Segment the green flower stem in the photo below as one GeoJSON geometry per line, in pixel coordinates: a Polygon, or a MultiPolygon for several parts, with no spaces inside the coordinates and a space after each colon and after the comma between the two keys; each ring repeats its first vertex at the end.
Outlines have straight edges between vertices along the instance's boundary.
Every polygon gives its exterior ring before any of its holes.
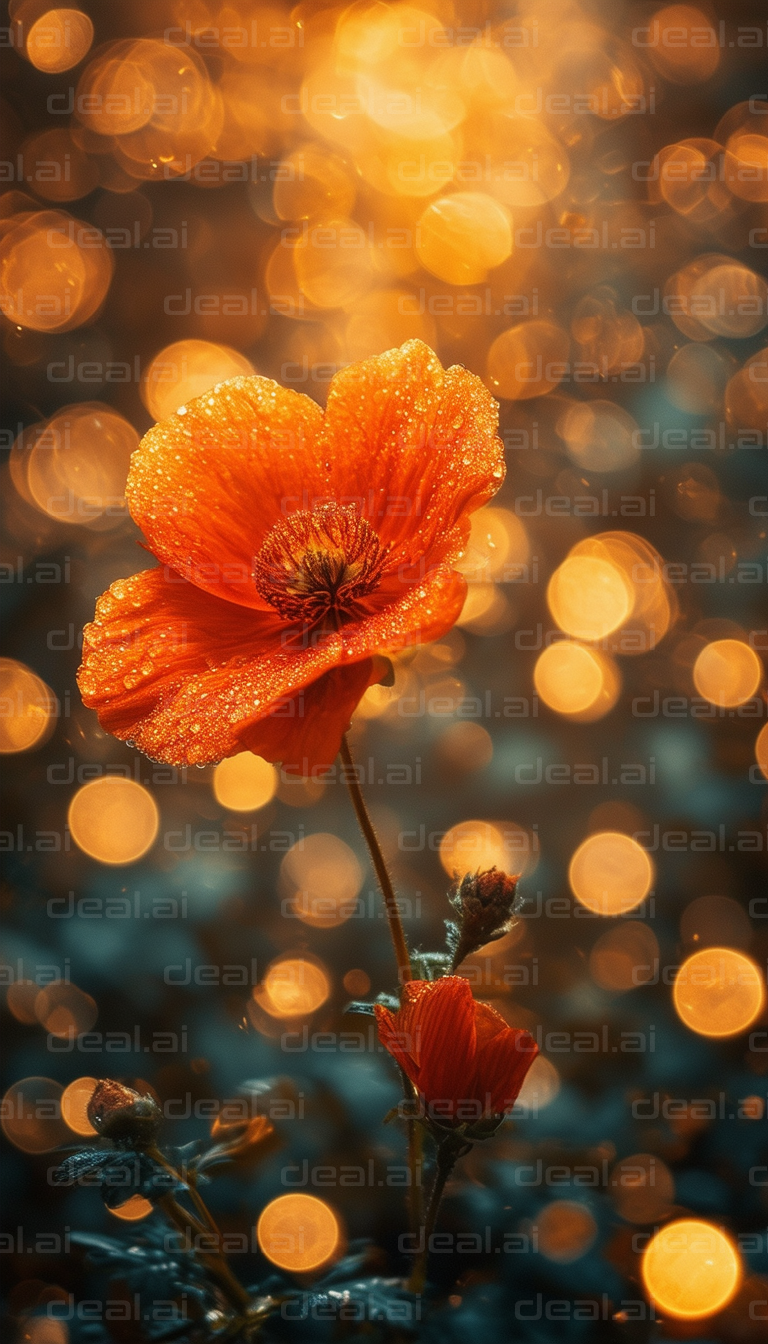
{"type": "MultiPolygon", "coordinates": [[[[205,1237],[214,1235],[220,1239],[220,1232],[216,1223],[198,1192],[183,1179],[178,1171],[168,1162],[158,1148],[149,1148],[146,1154],[171,1175],[182,1182],[193,1203],[201,1216],[200,1220],[183,1208],[171,1193],[164,1195],[158,1200],[158,1204],[171,1222],[186,1236],[191,1229],[205,1237]]],[[[251,1304],[250,1296],[231,1270],[221,1252],[208,1252],[200,1250],[196,1253],[230,1304],[240,1313],[246,1312],[251,1304]]]]}
{"type": "Polygon", "coordinates": [[[341,740],[340,754],[346,771],[346,779],[359,825],[365,839],[383,897],[398,968],[399,982],[405,983],[413,979],[408,949],[400,915],[397,899],[376,832],[367,809],[358,780],[346,735],[341,740]]]}
{"type": "Polygon", "coordinates": [[[440,1205],[447,1181],[462,1150],[450,1139],[440,1144],[437,1149],[435,1174],[425,1221],[423,1225],[422,1246],[407,1284],[410,1293],[421,1294],[426,1282],[430,1239],[435,1226],[440,1205]]]}

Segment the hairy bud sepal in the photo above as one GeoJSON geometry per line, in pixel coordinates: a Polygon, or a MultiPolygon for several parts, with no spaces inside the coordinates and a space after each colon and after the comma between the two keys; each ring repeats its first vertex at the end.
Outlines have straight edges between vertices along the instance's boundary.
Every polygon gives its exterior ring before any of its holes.
{"type": "Polygon", "coordinates": [[[99,1082],[90,1099],[87,1109],[88,1119],[100,1136],[111,1140],[118,1145],[137,1149],[148,1148],[154,1145],[163,1116],[152,1095],[144,1095],[114,1080],[107,1079],[99,1082]]]}
{"type": "Polygon", "coordinates": [[[452,955],[451,971],[455,971],[465,958],[486,944],[504,936],[512,926],[518,906],[517,888],[518,878],[494,867],[488,870],[466,874],[462,879],[456,878],[447,896],[456,913],[456,921],[446,921],[448,948],[452,955]]]}

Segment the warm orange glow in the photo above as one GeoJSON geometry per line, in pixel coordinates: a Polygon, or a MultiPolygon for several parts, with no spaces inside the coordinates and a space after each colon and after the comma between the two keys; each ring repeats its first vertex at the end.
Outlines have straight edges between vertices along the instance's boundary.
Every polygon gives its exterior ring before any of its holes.
{"type": "Polygon", "coordinates": [[[727,947],[709,947],[695,953],[683,963],[674,982],[673,999],[676,1010],[685,1025],[700,1035],[715,1037],[728,1037],[746,1030],[761,1013],[765,1000],[765,984],[757,965],[741,952],[727,947]]]}
{"type": "Polygon", "coordinates": [[[685,4],[674,4],[657,10],[650,19],[652,40],[648,46],[648,53],[659,71],[666,79],[679,84],[697,83],[707,79],[719,68],[720,52],[716,32],[706,13],[696,6],[685,4]]]}
{"type": "Polygon", "coordinates": [[[261,985],[254,989],[253,998],[272,1017],[287,1018],[306,1016],[318,1010],[327,1000],[332,989],[327,975],[319,963],[306,957],[287,957],[274,962],[268,970],[261,985]]]}
{"type": "Polygon", "coordinates": [[[355,899],[362,888],[364,872],[353,850],[343,841],[331,834],[316,833],[306,837],[293,846],[282,861],[281,876],[291,893],[291,907],[296,916],[306,923],[316,927],[334,927],[351,917],[355,911],[355,899]]]}
{"type": "Polygon", "coordinates": [[[610,1190],[620,1216],[629,1222],[647,1224],[667,1216],[674,1201],[675,1191],[673,1176],[666,1164],[656,1155],[645,1153],[636,1153],[619,1161],[611,1172],[610,1190]]]}
{"type": "Polygon", "coordinates": [[[607,990],[623,992],[637,987],[654,977],[655,960],[659,955],[659,946],[653,931],[646,925],[636,921],[627,921],[599,936],[590,953],[589,964],[591,976],[599,986],[607,990]]]}
{"type": "Polygon", "coordinates": [[[482,725],[471,722],[457,722],[446,729],[441,735],[435,747],[436,755],[440,763],[459,773],[471,773],[485,768],[493,758],[493,740],[490,733],[482,725]]]}
{"type": "Polygon", "coordinates": [[[721,639],[706,645],[697,658],[693,670],[693,679],[698,693],[713,704],[723,707],[734,707],[742,704],[754,696],[762,679],[763,669],[761,661],[755,651],[747,644],[737,639],[721,639]]]}
{"type": "Polygon", "coordinates": [[[445,834],[440,843],[440,859],[444,869],[449,875],[466,873],[496,867],[513,875],[521,874],[528,865],[530,857],[530,837],[522,828],[512,823],[493,823],[477,820],[469,820],[451,827],[445,834]]]}
{"type": "Polygon", "coordinates": [[[598,1231],[594,1217],[586,1205],[570,1200],[556,1200],[544,1207],[536,1221],[539,1249],[546,1258],[560,1264],[567,1264],[579,1259],[586,1254],[596,1240],[598,1231]]]}
{"type": "Polygon", "coordinates": [[[553,617],[561,628],[574,637],[590,641],[600,640],[618,628],[632,612],[634,597],[632,587],[620,569],[608,560],[597,556],[578,555],[567,557],[551,577],[547,590],[547,600],[553,617]]]}
{"type": "Polygon", "coordinates": [[[94,999],[68,981],[58,980],[41,989],[36,997],[34,1008],[36,1017],[50,1035],[58,1037],[77,1036],[84,1032],[90,1031],[98,1018],[98,1008],[94,999]]]}
{"type": "Polygon", "coordinates": [[[51,419],[31,448],[27,466],[27,486],[33,501],[40,510],[58,522],[88,526],[101,530],[116,526],[127,516],[124,493],[131,455],[138,446],[139,435],[129,421],[109,408],[95,403],[84,403],[65,408],[51,419]]]}
{"type": "Polygon", "coordinates": [[[93,43],[94,26],[88,15],[79,10],[71,8],[52,8],[34,22],[29,31],[26,43],[26,53],[32,65],[47,74],[57,74],[72,68],[84,58],[93,43]]]}
{"type": "Polygon", "coordinates": [[[14,324],[37,331],[68,331],[91,318],[106,296],[114,269],[113,254],[99,230],[60,211],[47,210],[38,213],[22,215],[0,241],[0,310],[14,324]]]}
{"type": "Polygon", "coordinates": [[[368,994],[371,986],[371,981],[369,976],[365,971],[355,968],[348,971],[343,978],[343,985],[346,992],[356,998],[360,998],[368,994]]]}
{"type": "Polygon", "coordinates": [[[602,717],[611,710],[617,701],[621,686],[621,680],[615,663],[587,646],[566,640],[550,644],[539,656],[534,669],[534,685],[539,696],[550,708],[563,715],[583,721],[592,721],[602,717]]]}
{"type": "Polygon", "coordinates": [[[138,1194],[134,1194],[123,1204],[117,1207],[110,1207],[109,1212],[120,1220],[132,1222],[141,1220],[149,1215],[152,1211],[153,1207],[150,1201],[138,1194]]]}
{"type": "Polygon", "coordinates": [[[26,1025],[34,1025],[37,1021],[34,1006],[40,988],[35,982],[23,979],[14,981],[7,989],[6,1002],[9,1011],[16,1020],[26,1025]]]}
{"type": "Polygon", "coordinates": [[[560,1077],[555,1065],[542,1054],[538,1054],[527,1073],[517,1100],[517,1105],[531,1108],[535,1114],[553,1101],[560,1091],[560,1077]]]}
{"type": "Polygon", "coordinates": [[[232,347],[203,340],[188,339],[179,341],[165,347],[153,358],[142,384],[142,399],[155,420],[165,419],[182,405],[212,389],[219,383],[236,377],[252,375],[255,370],[249,359],[232,347]]]}
{"type": "Polygon", "coordinates": [[[756,762],[763,775],[768,779],[768,722],[760,731],[756,740],[755,749],[756,762]]]}
{"type": "Polygon", "coordinates": [[[739,132],[729,138],[726,145],[725,165],[727,182],[734,195],[746,200],[765,202],[768,198],[768,136],[739,132]]]}
{"type": "Polygon", "coordinates": [[[522,577],[530,555],[530,544],[524,524],[511,510],[497,507],[486,507],[477,511],[471,518],[470,535],[461,560],[456,567],[470,582],[477,583],[492,580],[516,579],[522,577]]]}
{"type": "Polygon", "coordinates": [[[645,850],[628,835],[613,831],[591,834],[578,848],[572,857],[569,869],[569,879],[572,890],[580,902],[595,913],[607,916],[621,915],[638,906],[651,889],[654,873],[652,862],[645,850]]]}
{"type": "Polygon", "coordinates": [[[61,1098],[61,1113],[66,1123],[73,1132],[82,1136],[92,1136],[97,1133],[87,1117],[87,1106],[97,1085],[97,1079],[85,1076],[75,1080],[65,1088],[61,1098]]]}
{"type": "Polygon", "coordinates": [[[567,332],[553,321],[533,320],[515,326],[499,335],[490,347],[487,363],[487,382],[495,396],[513,400],[522,400],[545,395],[558,385],[565,373],[565,363],[568,359],[570,344],[567,332]]]}
{"type": "Polygon", "coordinates": [[[712,1224],[696,1219],[680,1219],[666,1225],[651,1240],[643,1256],[642,1275],[646,1291],[658,1308],[679,1319],[700,1319],[720,1311],[734,1295],[740,1282],[742,1271],[738,1253],[729,1238],[712,1224]]]}
{"type": "Polygon", "coordinates": [[[432,202],[423,213],[418,223],[416,249],[420,261],[427,271],[448,283],[462,285],[478,283],[486,278],[488,271],[504,262],[512,251],[512,231],[508,213],[498,201],[484,193],[459,192],[432,202]]]}
{"type": "Polygon", "coordinates": [[[119,865],[133,863],[144,855],[154,843],[159,827],[159,813],[152,794],[136,781],[115,776],[105,776],[81,786],[69,805],[68,823],[74,842],[89,856],[104,864],[119,865]]]}
{"type": "Polygon", "coordinates": [[[257,1223],[256,1232],[259,1245],[264,1255],[280,1268],[296,1273],[306,1273],[328,1263],[335,1255],[342,1241],[341,1229],[337,1217],[328,1204],[313,1196],[292,1192],[274,1199],[264,1208],[257,1223]]]}
{"type": "Polygon", "coordinates": [[[48,686],[25,665],[12,659],[0,658],[0,754],[11,754],[31,750],[42,745],[55,727],[57,707],[56,698],[48,686]]]}
{"type": "Polygon", "coordinates": [[[53,1080],[43,1077],[28,1077],[12,1085],[7,1091],[0,1105],[0,1125],[6,1137],[12,1144],[23,1152],[32,1154],[50,1152],[68,1140],[70,1134],[61,1113],[62,1086],[53,1080]]]}
{"type": "Polygon", "coordinates": [[[243,752],[224,760],[215,767],[213,782],[214,795],[221,805],[232,811],[248,812],[264,807],[276,794],[278,782],[278,773],[274,766],[253,753],[243,752]]]}

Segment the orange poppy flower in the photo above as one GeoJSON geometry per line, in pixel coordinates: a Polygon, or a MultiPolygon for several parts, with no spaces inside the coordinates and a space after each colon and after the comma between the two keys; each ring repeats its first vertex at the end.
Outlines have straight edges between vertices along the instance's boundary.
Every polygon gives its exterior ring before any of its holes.
{"type": "Polygon", "coordinates": [[[514,1103],[539,1047],[526,1030],[511,1028],[492,1006],[474,1000],[468,980],[450,975],[433,982],[416,980],[404,983],[402,1005],[396,1013],[377,1003],[375,1010],[380,1040],[416,1087],[422,1099],[427,1117],[445,1126],[489,1120],[502,1116],[514,1103]]]}
{"type": "Polygon", "coordinates": [[[304,772],[333,761],[354,708],[368,686],[383,676],[380,656],[442,636],[458,618],[466,592],[465,579],[452,568],[467,540],[470,514],[495,493],[504,478],[503,446],[497,436],[497,404],[479,379],[459,366],[446,369],[422,342],[412,341],[398,349],[348,367],[332,378],[325,413],[309,398],[259,376],[237,378],[220,385],[149,430],[133,457],[126,490],[129,506],[160,566],[118,581],[98,600],[94,622],[85,628],[79,683],[84,703],[97,711],[101,726],[154,759],[179,766],[212,763],[246,749],[304,772]]]}

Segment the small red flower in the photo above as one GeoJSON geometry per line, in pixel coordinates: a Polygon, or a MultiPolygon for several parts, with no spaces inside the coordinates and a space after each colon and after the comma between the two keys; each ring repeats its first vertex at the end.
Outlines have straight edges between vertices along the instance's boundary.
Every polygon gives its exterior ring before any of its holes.
{"type": "Polygon", "coordinates": [[[325,413],[310,399],[260,376],[228,380],[149,430],[133,457],[126,491],[129,507],[160,566],[116,582],[97,602],[95,619],[85,630],[79,682],[83,700],[106,730],[158,760],[179,766],[212,763],[246,749],[307,771],[333,761],[352,713],[367,687],[382,677],[382,655],[441,637],[458,618],[467,584],[454,567],[468,538],[470,515],[496,492],[504,477],[503,446],[497,436],[498,406],[480,380],[459,366],[445,370],[425,344],[412,342],[341,371],[331,381],[325,413]]]}
{"type": "Polygon", "coordinates": [[[500,1116],[513,1105],[539,1048],[526,1030],[511,1028],[491,1006],[474,1000],[468,981],[458,976],[448,976],[433,982],[415,980],[404,984],[402,1005],[396,1013],[378,1004],[375,1008],[380,1039],[418,1090],[424,1102],[427,1117],[445,1125],[469,1123],[500,1116]]]}

